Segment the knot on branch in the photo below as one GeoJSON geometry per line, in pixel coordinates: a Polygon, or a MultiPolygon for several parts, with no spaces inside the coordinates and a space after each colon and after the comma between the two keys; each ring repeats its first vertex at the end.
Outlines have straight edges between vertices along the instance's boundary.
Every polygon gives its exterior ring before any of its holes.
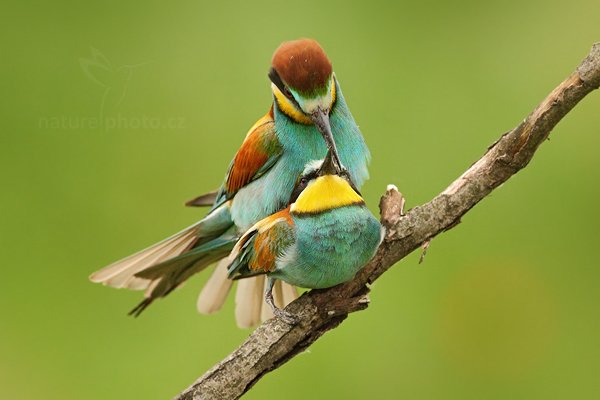
{"type": "Polygon", "coordinates": [[[404,211],[405,200],[403,196],[395,185],[391,184],[388,185],[385,193],[380,200],[379,209],[380,207],[381,221],[382,225],[387,229],[397,224],[401,217],[405,216],[404,211]]]}

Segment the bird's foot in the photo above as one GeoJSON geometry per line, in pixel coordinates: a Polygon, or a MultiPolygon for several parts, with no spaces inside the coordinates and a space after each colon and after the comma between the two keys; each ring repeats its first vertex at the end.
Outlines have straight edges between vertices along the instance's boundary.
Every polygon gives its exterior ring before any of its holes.
{"type": "Polygon", "coordinates": [[[267,282],[267,286],[265,294],[265,301],[270,307],[274,315],[292,327],[298,323],[298,318],[292,314],[276,306],[274,302],[272,290],[276,279],[269,278],[267,282]]]}

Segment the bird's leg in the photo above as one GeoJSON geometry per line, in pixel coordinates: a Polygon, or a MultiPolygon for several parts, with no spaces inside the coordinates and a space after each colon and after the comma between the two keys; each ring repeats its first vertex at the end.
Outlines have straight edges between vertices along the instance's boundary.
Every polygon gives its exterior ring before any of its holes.
{"type": "Polygon", "coordinates": [[[285,322],[290,325],[294,325],[297,323],[297,319],[291,314],[277,307],[274,302],[272,290],[275,283],[275,278],[267,277],[267,283],[265,293],[265,299],[266,303],[270,306],[273,313],[277,318],[279,318],[285,322]]]}

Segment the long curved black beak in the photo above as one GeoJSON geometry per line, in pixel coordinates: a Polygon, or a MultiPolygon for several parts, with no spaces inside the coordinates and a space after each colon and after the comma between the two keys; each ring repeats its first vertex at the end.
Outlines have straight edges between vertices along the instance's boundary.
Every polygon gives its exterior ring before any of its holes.
{"type": "Polygon", "coordinates": [[[329,149],[323,162],[318,172],[318,176],[331,175],[338,175],[341,173],[341,169],[339,168],[334,160],[333,153],[331,149],[329,149]]]}
{"type": "Polygon", "coordinates": [[[338,170],[341,170],[341,164],[334,139],[331,130],[329,118],[328,114],[320,109],[318,109],[309,116],[322,135],[331,154],[332,159],[336,166],[338,170]]]}

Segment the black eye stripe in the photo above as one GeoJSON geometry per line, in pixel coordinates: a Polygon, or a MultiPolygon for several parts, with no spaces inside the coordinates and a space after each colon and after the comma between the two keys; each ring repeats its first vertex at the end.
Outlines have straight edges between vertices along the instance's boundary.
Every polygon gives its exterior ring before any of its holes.
{"type": "Polygon", "coordinates": [[[276,70],[272,66],[269,71],[268,76],[272,83],[274,83],[277,87],[294,105],[299,111],[304,112],[300,106],[294,97],[289,90],[284,84],[276,70]]]}
{"type": "Polygon", "coordinates": [[[299,196],[306,187],[310,181],[315,180],[318,176],[318,169],[317,171],[313,171],[299,178],[295,186],[289,201],[290,204],[296,201],[299,196]]]}
{"type": "Polygon", "coordinates": [[[268,76],[272,83],[274,83],[279,89],[283,94],[285,91],[285,86],[276,70],[272,67],[271,67],[269,71],[268,76]]]}
{"type": "Polygon", "coordinates": [[[311,171],[311,172],[304,176],[303,178],[308,182],[318,177],[318,171],[311,171]]]}

